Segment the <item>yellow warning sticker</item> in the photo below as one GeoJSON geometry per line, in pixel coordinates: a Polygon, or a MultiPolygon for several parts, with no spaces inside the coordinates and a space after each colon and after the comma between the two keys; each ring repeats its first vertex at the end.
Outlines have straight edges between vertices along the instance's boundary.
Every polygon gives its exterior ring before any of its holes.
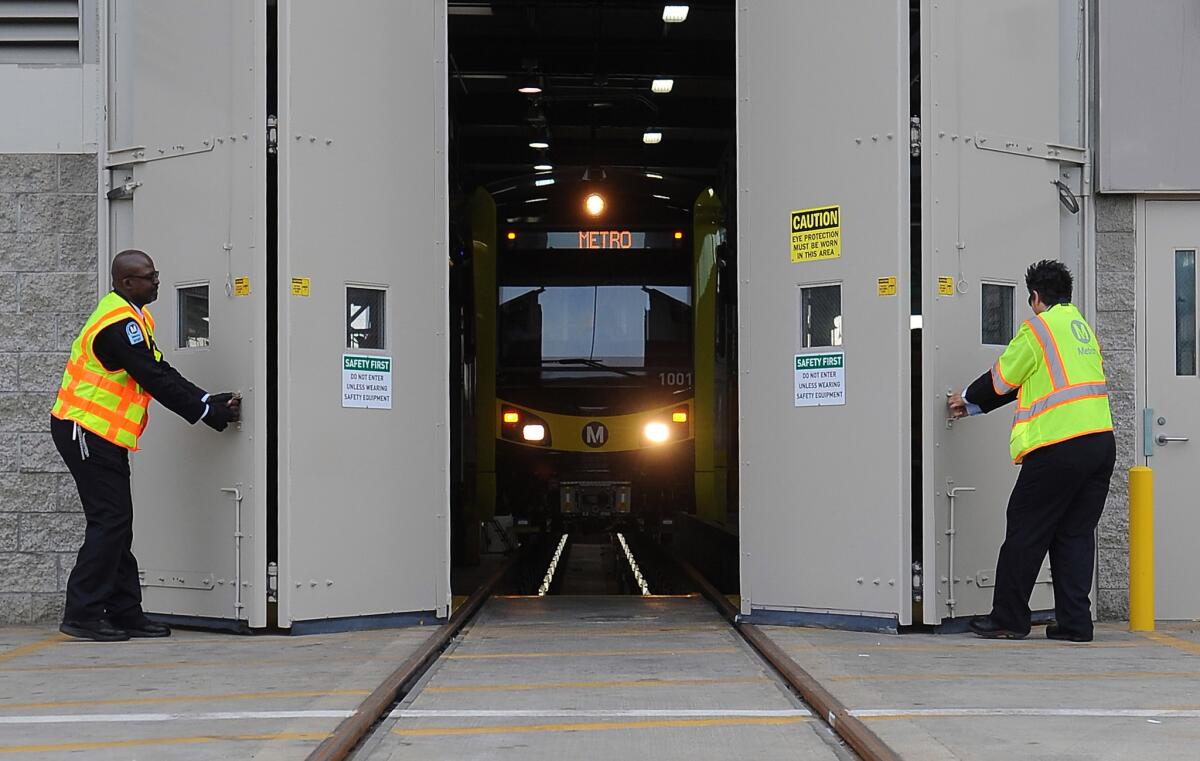
{"type": "Polygon", "coordinates": [[[955,292],[954,278],[951,276],[938,276],[938,294],[944,296],[953,296],[955,292]]]}
{"type": "Polygon", "coordinates": [[[897,276],[878,277],[877,284],[877,291],[879,296],[895,296],[897,292],[897,276]]]}
{"type": "Polygon", "coordinates": [[[840,205],[835,205],[790,211],[790,242],[791,262],[795,263],[827,259],[839,258],[841,251],[840,205]]]}
{"type": "Polygon", "coordinates": [[[306,297],[310,296],[311,288],[311,279],[308,277],[293,277],[291,280],[291,292],[293,296],[299,296],[306,297]]]}
{"type": "Polygon", "coordinates": [[[233,287],[234,295],[238,297],[248,296],[251,292],[250,278],[246,276],[234,278],[233,287]]]}

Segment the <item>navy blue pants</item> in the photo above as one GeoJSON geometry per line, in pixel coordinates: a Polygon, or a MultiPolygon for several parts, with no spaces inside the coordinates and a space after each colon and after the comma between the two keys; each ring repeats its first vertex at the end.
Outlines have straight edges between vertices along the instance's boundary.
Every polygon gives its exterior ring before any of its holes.
{"type": "Polygon", "coordinates": [[[1035,450],[1025,457],[1008,505],[1006,536],[999,553],[991,617],[996,623],[1013,632],[1028,633],[1032,625],[1029,601],[1043,561],[1049,552],[1054,592],[1056,621],[1065,632],[1092,635],[1093,627],[1089,597],[1095,560],[1095,531],[1105,503],[1115,462],[1115,439],[1112,431],[1079,437],[1035,450]]]}
{"type": "Polygon", "coordinates": [[[103,618],[117,619],[141,613],[141,593],[137,562],[131,551],[133,536],[133,512],[128,451],[80,428],[78,434],[86,439],[86,459],[78,438],[73,438],[74,423],[51,417],[51,431],[54,442],[77,485],[86,519],[85,539],[68,580],[64,621],[87,621],[103,618]]]}

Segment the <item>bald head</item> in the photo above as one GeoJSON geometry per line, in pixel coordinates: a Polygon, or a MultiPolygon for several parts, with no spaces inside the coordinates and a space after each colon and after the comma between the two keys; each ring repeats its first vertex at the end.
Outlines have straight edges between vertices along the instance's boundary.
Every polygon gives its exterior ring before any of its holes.
{"type": "Polygon", "coordinates": [[[135,305],[140,307],[155,300],[158,294],[158,273],[155,269],[153,260],[143,251],[131,249],[119,252],[113,259],[111,269],[113,287],[116,292],[135,305]]]}

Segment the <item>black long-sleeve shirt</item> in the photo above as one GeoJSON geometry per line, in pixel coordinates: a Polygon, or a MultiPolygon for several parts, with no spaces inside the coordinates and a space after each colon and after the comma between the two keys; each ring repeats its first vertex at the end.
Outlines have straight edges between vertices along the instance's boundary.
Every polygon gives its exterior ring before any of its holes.
{"type": "Polygon", "coordinates": [[[124,370],[158,402],[192,424],[200,420],[207,413],[206,392],[186,379],[164,359],[156,359],[153,350],[152,339],[144,334],[131,317],[103,328],[93,340],[93,349],[96,359],[110,371],[124,370]]]}
{"type": "Polygon", "coordinates": [[[985,414],[1017,400],[1018,389],[1014,389],[1006,394],[999,394],[995,392],[990,370],[985,372],[969,385],[966,390],[965,398],[968,403],[977,405],[985,414]]]}

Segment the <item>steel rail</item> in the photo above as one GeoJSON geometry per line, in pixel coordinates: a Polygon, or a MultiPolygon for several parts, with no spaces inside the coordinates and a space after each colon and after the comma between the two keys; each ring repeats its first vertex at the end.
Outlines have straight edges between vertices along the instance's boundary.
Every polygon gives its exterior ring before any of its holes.
{"type": "Polygon", "coordinates": [[[670,553],[673,559],[706,597],[742,636],[801,696],[814,710],[815,714],[825,722],[856,752],[866,761],[902,761],[901,756],[888,746],[860,719],[852,715],[845,706],[773,641],[758,626],[738,621],[739,610],[696,569],[677,555],[670,553]]]}
{"type": "Polygon", "coordinates": [[[381,683],[358,707],[352,715],[343,720],[325,740],[307,757],[308,761],[342,761],[348,757],[394,705],[430,667],[456,634],[472,619],[520,557],[520,553],[514,553],[477,589],[466,600],[425,642],[381,683]]]}

